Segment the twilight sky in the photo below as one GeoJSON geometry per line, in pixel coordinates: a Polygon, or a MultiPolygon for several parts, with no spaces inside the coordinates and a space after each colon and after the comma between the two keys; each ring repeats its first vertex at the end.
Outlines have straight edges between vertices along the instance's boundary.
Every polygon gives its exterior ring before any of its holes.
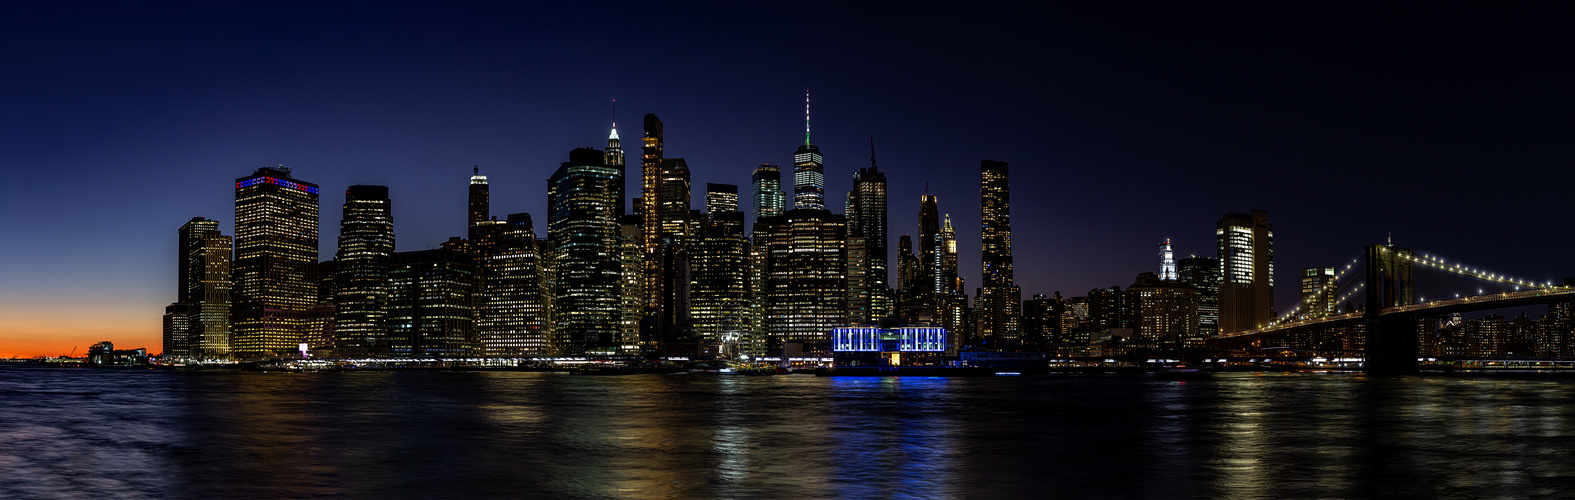
{"type": "MultiPolygon", "coordinates": [[[[917,227],[918,196],[928,187],[959,229],[961,267],[970,291],[979,284],[978,161],[1010,161],[1016,274],[1025,294],[1083,295],[1090,288],[1130,284],[1138,272],[1158,270],[1157,243],[1171,237],[1179,254],[1214,254],[1213,224],[1228,210],[1266,209],[1276,229],[1277,302],[1283,312],[1295,303],[1298,268],[1342,264],[1392,233],[1396,244],[1537,281],[1575,275],[1569,258],[1575,74],[1570,8],[1420,5],[1390,10],[1223,6],[994,7],[956,2],[862,7],[839,2],[776,5],[567,2],[545,8],[528,2],[332,2],[75,3],[15,2],[0,6],[0,118],[0,356],[79,353],[98,340],[159,351],[159,316],[175,295],[176,229],[193,215],[214,218],[233,235],[233,180],[266,165],[289,165],[297,178],[321,185],[321,258],[334,254],[344,188],[352,184],[389,185],[399,251],[425,249],[464,232],[466,182],[474,164],[492,179],[494,215],[528,211],[544,231],[545,180],[573,147],[604,146],[615,98],[630,161],[629,193],[638,193],[640,118],[654,112],[666,123],[666,155],[687,158],[699,209],[705,182],[746,185],[753,167],[764,162],[787,166],[802,137],[803,91],[812,91],[814,141],[826,155],[827,195],[839,211],[853,171],[868,164],[870,134],[890,183],[890,247],[917,227]]],[[[1421,275],[1423,295],[1471,286],[1421,275]]]]}

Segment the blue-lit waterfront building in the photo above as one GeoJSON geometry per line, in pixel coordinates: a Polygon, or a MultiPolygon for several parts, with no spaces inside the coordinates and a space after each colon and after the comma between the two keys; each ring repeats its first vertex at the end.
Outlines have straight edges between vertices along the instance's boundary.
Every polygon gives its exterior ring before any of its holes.
{"type": "Polygon", "coordinates": [[[948,333],[945,328],[934,326],[914,326],[891,328],[868,326],[836,327],[832,333],[832,349],[836,366],[847,367],[940,366],[944,364],[948,333]]]}

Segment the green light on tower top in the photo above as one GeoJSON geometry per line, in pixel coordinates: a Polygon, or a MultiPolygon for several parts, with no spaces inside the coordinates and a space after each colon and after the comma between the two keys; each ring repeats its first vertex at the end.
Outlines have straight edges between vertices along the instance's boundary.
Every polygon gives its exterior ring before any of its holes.
{"type": "Polygon", "coordinates": [[[806,88],[805,105],[806,103],[806,119],[805,117],[806,132],[805,145],[807,146],[811,144],[810,139],[810,111],[809,92],[806,88]]]}

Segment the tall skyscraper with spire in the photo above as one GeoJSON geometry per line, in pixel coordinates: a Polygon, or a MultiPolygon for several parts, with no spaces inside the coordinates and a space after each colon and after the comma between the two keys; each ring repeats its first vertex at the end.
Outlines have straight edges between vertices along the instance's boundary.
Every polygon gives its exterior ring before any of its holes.
{"type": "Polygon", "coordinates": [[[810,142],[809,94],[806,90],[805,141],[794,154],[794,208],[826,209],[824,194],[824,168],[823,157],[818,147],[810,142]]]}
{"type": "Polygon", "coordinates": [[[310,279],[318,263],[318,185],[292,178],[290,169],[280,166],[257,169],[252,175],[236,179],[234,287],[231,323],[234,351],[238,358],[296,351],[305,329],[304,314],[318,299],[317,284],[310,279]]]}
{"type": "Polygon", "coordinates": [[[939,293],[963,292],[964,288],[959,269],[956,233],[948,213],[944,215],[942,229],[939,235],[939,242],[937,250],[939,266],[937,271],[938,275],[939,293]]]}
{"type": "MultiPolygon", "coordinates": [[[[334,326],[335,348],[339,356],[383,355],[387,350],[389,292],[388,287],[390,259],[395,249],[395,241],[388,188],[384,186],[357,185],[347,188],[334,271],[334,326]]],[[[472,206],[474,210],[476,193],[472,189],[472,206]]]]}
{"type": "Polygon", "coordinates": [[[980,309],[980,335],[986,337],[992,336],[1005,339],[1016,339],[1020,337],[1021,310],[1021,291],[1014,282],[1011,240],[1009,174],[1008,163],[1004,161],[982,160],[980,165],[981,177],[981,287],[977,293],[977,304],[980,309]]]}
{"type": "Polygon", "coordinates": [[[885,175],[878,170],[872,136],[870,166],[854,173],[853,188],[848,194],[846,209],[850,258],[860,262],[850,262],[850,308],[853,312],[851,319],[857,323],[877,323],[894,312],[888,284],[887,217],[887,184],[885,175]]]}
{"type": "MultiPolygon", "coordinates": [[[[604,151],[604,165],[615,168],[621,172],[625,171],[625,156],[621,144],[617,128],[616,119],[616,100],[614,100],[613,119],[611,130],[608,138],[607,145],[604,151]]],[[[625,214],[625,203],[623,194],[623,190],[620,186],[617,208],[617,212],[621,215],[625,214]]]]}

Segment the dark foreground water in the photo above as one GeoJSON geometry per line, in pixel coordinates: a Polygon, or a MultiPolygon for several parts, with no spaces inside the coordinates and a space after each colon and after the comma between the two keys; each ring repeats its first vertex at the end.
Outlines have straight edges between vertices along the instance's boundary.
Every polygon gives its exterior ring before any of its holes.
{"type": "Polygon", "coordinates": [[[594,377],[549,373],[408,372],[290,374],[216,373],[0,368],[0,497],[349,498],[1041,498],[1568,497],[1575,491],[1575,378],[1434,377],[1378,379],[1346,374],[1227,374],[1208,381],[1161,381],[1135,375],[998,378],[849,378],[658,375],[594,377]]]}

